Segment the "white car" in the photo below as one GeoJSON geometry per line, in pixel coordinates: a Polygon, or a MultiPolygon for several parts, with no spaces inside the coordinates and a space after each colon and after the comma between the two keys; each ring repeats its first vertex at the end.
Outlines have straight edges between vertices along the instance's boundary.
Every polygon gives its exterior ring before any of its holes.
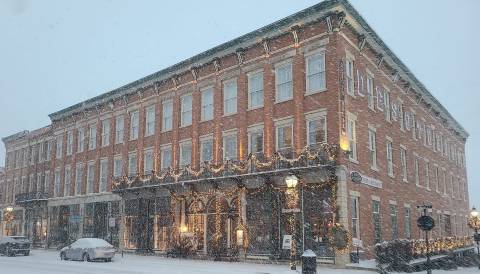
{"type": "Polygon", "coordinates": [[[61,260],[77,260],[84,261],[103,260],[107,262],[111,261],[115,254],[115,248],[111,244],[106,241],[102,239],[94,238],[81,238],[69,245],[61,249],[60,254],[61,260]]]}

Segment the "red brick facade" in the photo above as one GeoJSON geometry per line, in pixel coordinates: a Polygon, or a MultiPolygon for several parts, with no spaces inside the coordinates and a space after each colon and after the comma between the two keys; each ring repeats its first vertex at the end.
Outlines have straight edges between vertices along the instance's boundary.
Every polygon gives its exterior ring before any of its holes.
{"type": "MultiPolygon", "coordinates": [[[[6,199],[1,203],[12,204],[14,197],[13,182],[20,182],[22,177],[50,171],[49,194],[54,197],[54,176],[56,169],[60,168],[61,180],[60,197],[64,192],[65,166],[70,165],[72,174],[70,195],[75,196],[75,170],[78,163],[83,163],[82,195],[86,194],[87,162],[95,162],[94,191],[99,193],[100,159],[108,158],[108,192],[112,186],[114,156],[121,155],[123,162],[123,174],[128,170],[128,153],[136,151],[138,160],[138,171],[143,172],[143,153],[146,148],[154,148],[154,169],[159,170],[161,165],[159,150],[162,145],[171,143],[173,147],[173,167],[179,166],[179,142],[190,138],[192,142],[192,167],[197,168],[200,162],[200,136],[213,134],[214,145],[213,162],[222,162],[222,132],[237,129],[237,157],[244,160],[248,154],[248,126],[263,123],[264,152],[268,157],[276,151],[276,121],[281,118],[293,118],[293,147],[297,152],[307,145],[306,114],[321,110],[327,113],[327,143],[339,144],[340,136],[345,129],[343,117],[356,117],[357,160],[350,160],[343,154],[338,163],[348,170],[382,181],[382,189],[347,181],[348,197],[359,197],[360,237],[368,247],[374,243],[374,229],[372,223],[372,200],[380,200],[381,240],[392,240],[392,225],[389,205],[396,205],[399,238],[405,237],[405,207],[410,207],[412,238],[420,236],[415,224],[418,214],[416,206],[425,202],[433,204],[433,215],[442,214],[452,215],[452,234],[466,235],[465,219],[469,206],[464,154],[466,134],[447,112],[434,101],[408,75],[409,71],[401,71],[403,64],[396,63],[397,59],[386,54],[390,51],[377,43],[365,32],[367,39],[364,46],[356,17],[346,10],[347,14],[319,11],[316,19],[302,25],[299,21],[276,30],[278,35],[253,39],[248,44],[230,45],[224,50],[202,58],[202,62],[180,64],[168,71],[149,77],[110,93],[51,115],[53,125],[41,134],[6,139],[7,155],[6,163],[7,187],[6,199]],[[403,100],[403,113],[415,112],[415,120],[433,129],[433,136],[439,135],[458,151],[455,160],[442,151],[436,151],[436,143],[424,145],[425,134],[413,138],[412,129],[401,129],[401,121],[408,119],[401,115],[387,122],[386,111],[378,110],[377,87],[389,89],[390,106],[403,100]],[[325,52],[326,89],[313,93],[306,93],[306,55],[317,50],[325,52]],[[27,167],[15,167],[15,158],[20,148],[27,148],[38,140],[51,141],[51,161],[41,161],[27,167]],[[292,63],[293,99],[276,103],[275,66],[284,61],[292,63]],[[248,109],[248,72],[263,70],[264,106],[253,110],[248,109]],[[222,82],[231,79],[237,79],[237,112],[224,117],[222,82]],[[214,88],[214,118],[210,121],[201,121],[201,89],[210,86],[214,88]],[[367,69],[374,78],[374,111],[368,107],[368,95],[359,95],[359,73],[367,77],[367,69]],[[193,94],[192,121],[190,126],[180,127],[181,95],[193,94]],[[166,132],[162,131],[162,102],[173,98],[173,129],[166,132]],[[145,108],[155,104],[155,134],[145,138],[145,108]],[[371,169],[369,162],[369,128],[376,130],[377,169],[371,169]],[[139,109],[139,139],[130,141],[130,113],[139,109]],[[115,144],[115,117],[124,114],[124,132],[123,143],[115,144]],[[348,94],[346,87],[346,59],[353,60],[353,95],[348,94]],[[102,123],[103,119],[110,119],[109,146],[102,147],[102,123]],[[96,123],[96,149],[88,150],[88,126],[96,123]],[[393,176],[387,175],[387,136],[392,142],[393,176]],[[407,182],[403,182],[400,155],[400,146],[406,148],[407,182]],[[78,153],[78,128],[85,128],[85,151],[78,153]],[[56,136],[63,136],[61,159],[56,159],[56,136]],[[67,156],[67,133],[73,131],[73,153],[67,156]],[[419,156],[419,186],[415,182],[414,154],[419,156]],[[430,188],[426,187],[425,161],[428,160],[430,188]],[[435,174],[438,165],[440,186],[437,193],[435,174]],[[442,180],[444,171],[447,175],[446,192],[442,180]],[[451,175],[455,179],[453,196],[450,183],[451,175]]],[[[348,199],[349,226],[351,226],[351,199],[348,199]]]]}

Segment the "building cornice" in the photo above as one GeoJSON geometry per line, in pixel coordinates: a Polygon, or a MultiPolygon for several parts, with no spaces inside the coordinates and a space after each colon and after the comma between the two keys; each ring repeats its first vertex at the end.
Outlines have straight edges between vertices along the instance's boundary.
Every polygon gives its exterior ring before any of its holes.
{"type": "Polygon", "coordinates": [[[239,62],[243,61],[239,54],[244,49],[259,43],[263,43],[267,53],[268,47],[268,40],[288,32],[296,34],[296,26],[306,25],[326,17],[329,24],[329,32],[339,30],[346,22],[358,32],[361,36],[359,48],[363,49],[367,43],[378,53],[378,66],[387,63],[396,70],[393,77],[397,82],[399,78],[405,79],[408,92],[415,91],[418,96],[425,102],[426,106],[436,113],[460,136],[464,139],[468,138],[468,133],[414,75],[408,68],[379,37],[376,33],[347,0],[327,0],[263,27],[201,53],[178,63],[126,85],[51,114],[49,116],[52,122],[58,121],[80,112],[98,108],[98,106],[129,95],[149,87],[155,87],[159,83],[174,79],[181,73],[188,71],[196,75],[195,69],[205,64],[210,63],[218,64],[218,59],[229,54],[236,54],[239,62]],[[339,22],[333,26],[330,17],[331,13],[339,15],[339,22]]]}

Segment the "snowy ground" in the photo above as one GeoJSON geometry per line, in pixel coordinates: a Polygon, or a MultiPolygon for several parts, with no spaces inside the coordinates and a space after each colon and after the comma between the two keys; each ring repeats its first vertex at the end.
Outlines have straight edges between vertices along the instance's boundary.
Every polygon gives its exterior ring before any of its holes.
{"type": "MultiPolygon", "coordinates": [[[[0,256],[0,274],[88,274],[92,273],[99,274],[113,273],[118,274],[142,274],[157,273],[180,274],[284,274],[301,273],[300,266],[296,272],[289,270],[288,265],[277,265],[221,262],[190,260],[184,260],[127,254],[123,258],[116,256],[113,262],[109,263],[99,262],[84,262],[62,261],[58,258],[58,251],[32,250],[31,255],[26,257],[21,256],[15,257],[0,256]]],[[[317,273],[334,274],[370,274],[375,273],[370,271],[338,269],[319,267],[317,273]]],[[[449,274],[478,273],[476,268],[469,269],[461,269],[454,271],[434,271],[434,273],[449,274]]]]}

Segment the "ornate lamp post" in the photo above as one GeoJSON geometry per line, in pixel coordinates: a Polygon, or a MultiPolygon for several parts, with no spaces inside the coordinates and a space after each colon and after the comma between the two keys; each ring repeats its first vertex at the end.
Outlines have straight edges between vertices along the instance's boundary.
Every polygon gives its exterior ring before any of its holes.
{"type": "Polygon", "coordinates": [[[417,221],[417,225],[421,230],[425,232],[425,237],[427,264],[427,274],[431,274],[432,273],[430,257],[430,247],[429,243],[428,232],[432,230],[435,226],[435,222],[433,218],[431,216],[427,215],[428,209],[432,209],[432,205],[424,205],[426,204],[419,206],[416,207],[423,210],[423,215],[419,217],[417,221]]]}
{"type": "Polygon", "coordinates": [[[288,200],[287,203],[289,210],[292,214],[290,221],[291,229],[291,238],[290,261],[290,266],[291,270],[296,270],[296,242],[295,235],[296,217],[296,213],[298,209],[297,206],[298,196],[297,192],[296,187],[298,183],[298,178],[294,174],[290,174],[285,178],[285,182],[287,186],[287,192],[286,192],[288,200]]]}
{"type": "MultiPolygon", "coordinates": [[[[468,226],[472,229],[473,229],[475,233],[474,235],[474,239],[476,242],[477,246],[477,256],[479,256],[478,254],[480,254],[480,248],[479,244],[480,240],[480,235],[478,232],[480,229],[480,221],[479,212],[475,209],[477,208],[473,207],[470,213],[470,216],[468,220],[468,226]]],[[[480,263],[479,265],[479,270],[480,268],[480,263]]]]}

